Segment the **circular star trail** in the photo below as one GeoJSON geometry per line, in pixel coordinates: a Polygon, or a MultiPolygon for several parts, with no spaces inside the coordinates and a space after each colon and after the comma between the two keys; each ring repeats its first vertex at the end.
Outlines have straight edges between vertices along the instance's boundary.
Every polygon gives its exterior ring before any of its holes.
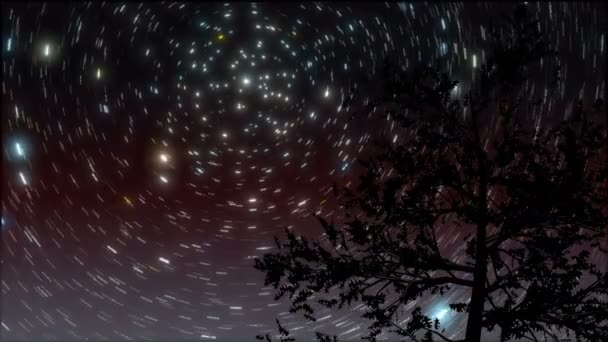
{"type": "MultiPolygon", "coordinates": [[[[362,116],[352,117],[377,94],[376,80],[387,57],[404,69],[441,60],[465,86],[475,69],[484,62],[487,18],[509,10],[507,5],[395,3],[360,4],[290,3],[281,4],[229,3],[221,4],[88,2],[72,3],[2,4],[2,129],[4,186],[2,196],[2,336],[8,338],[103,339],[143,338],[252,339],[258,333],[274,328],[274,317],[298,334],[321,330],[356,340],[362,333],[361,306],[349,311],[322,312],[315,324],[287,312],[287,303],[274,302],[272,289],[263,286],[263,277],[252,268],[254,258],[273,248],[273,237],[287,228],[310,234],[320,231],[310,213],[332,214],[332,182],[351,182],[356,159],[366,153],[375,137],[400,138],[390,118],[372,126],[362,116]]],[[[550,42],[559,49],[566,86],[548,107],[571,108],[577,96],[599,97],[605,90],[606,37],[599,29],[602,10],[588,4],[531,3],[550,42]]],[[[428,313],[443,321],[453,317],[444,302],[428,302],[428,313]]],[[[546,92],[546,80],[541,78],[535,94],[546,92]]],[[[453,321],[447,326],[462,330],[463,322],[453,321]]]]}

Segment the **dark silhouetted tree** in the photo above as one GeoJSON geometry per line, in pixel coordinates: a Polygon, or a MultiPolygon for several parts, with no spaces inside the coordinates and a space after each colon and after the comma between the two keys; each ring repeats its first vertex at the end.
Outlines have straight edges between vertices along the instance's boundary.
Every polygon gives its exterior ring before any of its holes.
{"type": "MultiPolygon", "coordinates": [[[[289,298],[292,313],[300,312],[313,321],[316,307],[344,308],[360,302],[365,305],[364,317],[370,321],[368,339],[374,341],[383,332],[401,335],[404,340],[427,341],[452,341],[438,321],[426,316],[419,305],[408,311],[406,307],[422,297],[442,296],[451,289],[461,288],[467,291],[463,301],[450,303],[450,309],[466,315],[467,321],[464,342],[480,342],[483,332],[498,329],[501,341],[526,338],[533,341],[546,340],[608,341],[608,275],[593,260],[592,254],[607,254],[603,245],[608,237],[605,132],[579,104],[564,122],[542,123],[538,104],[530,95],[531,75],[554,56],[543,42],[536,22],[524,7],[519,6],[505,26],[489,28],[493,41],[492,52],[476,72],[471,87],[462,98],[453,95],[457,83],[433,67],[423,67],[410,74],[397,73],[387,82],[385,96],[373,105],[383,110],[402,130],[397,141],[377,142],[377,155],[362,162],[362,173],[356,186],[340,190],[341,208],[333,219],[316,216],[324,230],[324,238],[315,242],[286,229],[286,240],[275,239],[278,250],[255,260],[255,267],[266,274],[265,283],[277,289],[276,299],[289,298]],[[458,234],[462,248],[450,247],[446,240],[458,234]]],[[[289,332],[279,325],[280,339],[290,340],[289,332]]],[[[319,341],[335,341],[336,337],[316,333],[319,341]]],[[[257,337],[271,341],[270,335],[257,337]]]]}

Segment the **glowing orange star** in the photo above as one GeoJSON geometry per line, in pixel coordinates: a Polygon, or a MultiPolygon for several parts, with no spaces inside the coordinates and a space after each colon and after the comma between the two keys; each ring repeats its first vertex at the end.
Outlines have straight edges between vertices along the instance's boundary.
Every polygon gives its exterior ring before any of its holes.
{"type": "Polygon", "coordinates": [[[123,197],[123,198],[128,205],[132,207],[133,207],[133,205],[131,201],[130,201],[128,197],[124,196],[123,197]]]}

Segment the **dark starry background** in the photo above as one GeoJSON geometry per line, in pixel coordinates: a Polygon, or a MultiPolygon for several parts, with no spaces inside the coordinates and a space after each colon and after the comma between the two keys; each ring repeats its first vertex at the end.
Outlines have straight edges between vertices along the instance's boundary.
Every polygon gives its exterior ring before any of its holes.
{"type": "MultiPolygon", "coordinates": [[[[366,116],[352,118],[349,113],[363,107],[378,87],[362,80],[375,78],[386,56],[406,68],[442,59],[464,88],[474,71],[484,60],[487,36],[482,27],[490,17],[507,14],[512,5],[461,3],[296,4],[208,3],[18,3],[2,3],[2,142],[3,150],[1,339],[53,338],[57,339],[188,338],[253,340],[254,334],[274,328],[274,319],[278,314],[285,326],[301,334],[318,330],[357,340],[364,332],[359,305],[350,311],[320,312],[316,323],[306,323],[302,317],[287,314],[287,303],[274,303],[272,289],[263,287],[263,275],[252,269],[253,259],[273,247],[273,237],[286,227],[314,235],[319,229],[310,212],[332,215],[332,181],[347,182],[353,178],[353,161],[367,151],[373,137],[400,138],[389,119],[372,126],[366,116]],[[353,91],[356,99],[348,109],[340,105],[353,91]]],[[[536,114],[539,125],[568,114],[579,96],[591,101],[605,93],[606,7],[600,4],[546,2],[527,5],[539,14],[541,28],[552,46],[559,50],[564,82],[557,96],[546,100],[536,114]]],[[[440,318],[453,335],[463,331],[463,319],[445,309],[450,296],[467,295],[456,291],[443,298],[424,300],[425,312],[440,318]]],[[[544,96],[551,70],[544,71],[529,95],[544,96]]],[[[458,232],[448,230],[442,241],[450,241],[458,232]]]]}

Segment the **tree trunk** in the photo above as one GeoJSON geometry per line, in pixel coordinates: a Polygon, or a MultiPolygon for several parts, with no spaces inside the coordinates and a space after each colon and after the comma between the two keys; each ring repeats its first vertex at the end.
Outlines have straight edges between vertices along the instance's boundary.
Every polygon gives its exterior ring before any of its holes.
{"type": "Polygon", "coordinates": [[[486,156],[480,136],[478,117],[478,112],[472,106],[471,115],[475,139],[477,146],[476,150],[479,175],[478,200],[477,207],[479,216],[477,221],[476,232],[476,246],[475,261],[473,285],[469,307],[468,318],[465,339],[466,342],[480,342],[483,324],[484,308],[486,295],[487,265],[488,253],[486,244],[487,240],[488,211],[487,206],[488,180],[488,166],[486,156]]]}
{"type": "Polygon", "coordinates": [[[473,285],[469,307],[468,319],[465,338],[466,342],[481,342],[482,324],[486,292],[487,255],[486,242],[486,226],[478,225],[477,231],[476,261],[475,265],[473,285]]]}

